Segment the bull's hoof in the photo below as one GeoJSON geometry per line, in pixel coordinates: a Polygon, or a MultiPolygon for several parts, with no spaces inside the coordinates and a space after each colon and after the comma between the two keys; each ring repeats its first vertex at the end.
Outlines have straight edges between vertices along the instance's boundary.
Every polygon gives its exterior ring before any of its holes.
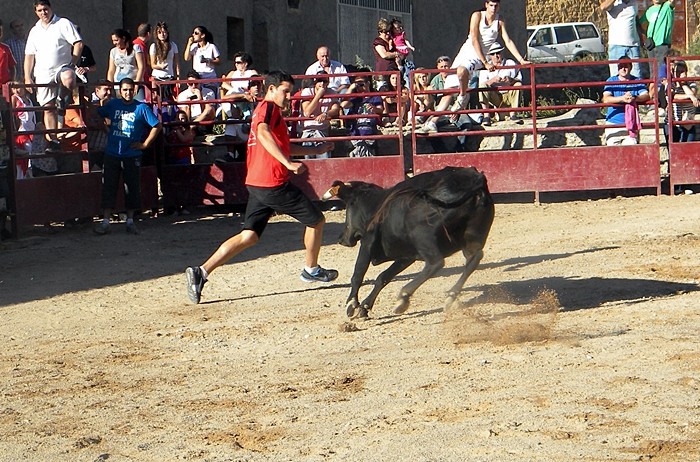
{"type": "Polygon", "coordinates": [[[445,303],[444,310],[446,311],[450,309],[454,304],[457,298],[455,294],[448,294],[448,296],[445,303]]]}
{"type": "Polygon", "coordinates": [[[400,297],[399,299],[399,303],[395,306],[394,311],[395,314],[403,314],[409,308],[410,304],[408,297],[400,297]]]}
{"type": "Polygon", "coordinates": [[[368,310],[365,306],[361,306],[358,311],[357,318],[366,319],[369,317],[368,314],[368,310]]]}
{"type": "Polygon", "coordinates": [[[356,311],[359,306],[359,302],[356,300],[349,300],[346,304],[346,315],[350,318],[354,317],[356,311]]]}

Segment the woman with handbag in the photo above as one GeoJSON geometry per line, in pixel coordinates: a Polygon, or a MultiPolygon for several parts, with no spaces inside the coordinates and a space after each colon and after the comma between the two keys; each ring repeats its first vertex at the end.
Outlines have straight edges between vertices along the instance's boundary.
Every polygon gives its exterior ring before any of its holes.
{"type": "MultiPolygon", "coordinates": [[[[672,41],[672,31],[674,19],[674,2],[671,0],[652,0],[653,4],[646,10],[640,19],[640,25],[646,32],[646,37],[642,44],[647,51],[648,57],[656,59],[658,68],[665,63],[665,60],[669,53],[672,41]]],[[[649,75],[654,75],[652,71],[649,75]]]]}

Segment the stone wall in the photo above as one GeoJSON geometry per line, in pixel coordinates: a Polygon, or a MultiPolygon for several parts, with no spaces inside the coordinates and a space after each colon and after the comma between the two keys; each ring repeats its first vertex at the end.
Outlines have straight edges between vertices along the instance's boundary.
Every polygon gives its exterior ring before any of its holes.
{"type": "Polygon", "coordinates": [[[600,13],[598,0],[542,0],[535,2],[527,2],[526,12],[528,24],[544,24],[566,22],[590,21],[598,23],[601,19],[605,24],[605,17],[600,13]]]}
{"type": "MultiPolygon", "coordinates": [[[[599,8],[600,0],[541,0],[536,2],[527,2],[526,11],[528,25],[568,22],[588,21],[596,23],[605,37],[607,32],[607,21],[605,15],[599,8]]],[[[686,26],[688,33],[686,39],[687,43],[700,39],[700,33],[698,29],[700,14],[700,0],[685,0],[687,13],[686,18],[686,26]]],[[[640,11],[645,10],[641,6],[640,11]]]]}

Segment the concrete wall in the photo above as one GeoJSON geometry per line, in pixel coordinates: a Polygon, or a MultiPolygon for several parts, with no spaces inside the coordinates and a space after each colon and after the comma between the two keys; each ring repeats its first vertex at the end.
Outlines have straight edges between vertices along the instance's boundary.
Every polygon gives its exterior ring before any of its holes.
{"type": "Polygon", "coordinates": [[[276,0],[255,0],[254,5],[254,17],[255,25],[254,40],[268,46],[257,46],[255,59],[260,63],[260,70],[269,69],[282,69],[294,73],[303,73],[311,62],[316,60],[315,56],[317,48],[322,45],[331,47],[331,53],[338,48],[336,2],[325,0],[302,0],[298,9],[288,8],[287,2],[276,0]]]}
{"type": "MultiPolygon", "coordinates": [[[[105,77],[108,61],[108,52],[112,48],[111,31],[116,28],[126,28],[134,34],[139,22],[149,22],[154,25],[161,20],[168,23],[171,37],[182,51],[194,26],[203,24],[211,31],[225,58],[228,52],[227,39],[227,17],[241,18],[244,29],[244,43],[237,44],[232,52],[251,46],[254,41],[253,14],[252,0],[210,0],[206,1],[180,0],[149,0],[146,5],[145,0],[131,0],[138,2],[138,14],[129,15],[129,20],[124,18],[122,4],[131,12],[128,1],[116,1],[106,2],[51,0],[52,6],[55,13],[72,21],[80,26],[84,41],[92,49],[98,68],[92,81],[105,77]]],[[[33,3],[28,0],[3,0],[3,7],[0,16],[6,24],[15,18],[24,19],[27,32],[38,21],[33,11],[33,3]]],[[[230,60],[220,64],[220,73],[227,72],[232,68],[230,60]]],[[[191,69],[191,63],[184,63],[183,69],[191,69]]]]}
{"type": "MultiPolygon", "coordinates": [[[[185,62],[182,58],[187,40],[195,27],[200,25],[209,29],[213,36],[214,40],[222,55],[222,61],[217,70],[218,75],[224,74],[232,69],[233,65],[229,58],[238,51],[247,51],[254,41],[253,12],[251,2],[247,0],[210,0],[206,1],[178,0],[149,0],[148,17],[142,20],[151,23],[154,27],[158,22],[165,21],[168,25],[172,40],[176,42],[180,51],[183,78],[187,70],[191,69],[191,62],[185,62]],[[235,18],[243,29],[241,33],[242,40],[235,40],[229,48],[227,37],[227,28],[228,18],[235,18]]],[[[136,28],[135,24],[129,28],[136,28]]]]}
{"type": "MultiPolygon", "coordinates": [[[[204,25],[213,33],[215,41],[225,58],[240,50],[248,51],[254,58],[254,68],[261,71],[273,68],[280,68],[295,73],[302,73],[315,58],[316,49],[324,43],[337,52],[341,40],[352,39],[355,31],[338,31],[337,1],[331,0],[301,0],[298,9],[288,7],[287,2],[278,0],[127,0],[107,2],[52,0],[54,12],[80,25],[85,42],[92,50],[98,65],[98,70],[92,81],[105,77],[112,29],[124,27],[134,33],[138,22],[149,22],[154,25],[161,20],[168,23],[172,38],[178,45],[182,52],[188,36],[195,25],[204,25]],[[228,18],[233,18],[239,39],[229,47],[227,40],[228,18]]],[[[466,39],[470,13],[483,7],[483,0],[441,0],[437,9],[434,0],[413,0],[412,26],[410,39],[417,49],[414,58],[418,66],[434,67],[436,57],[443,54],[454,56],[466,39]]],[[[502,13],[507,22],[509,33],[524,55],[526,32],[525,0],[502,1],[502,13]]],[[[3,6],[0,16],[7,24],[16,17],[24,19],[28,31],[36,21],[31,0],[2,0],[3,6]]],[[[226,73],[234,66],[226,59],[219,67],[218,74],[226,73]]],[[[369,28],[373,35],[376,31],[376,23],[369,28]]],[[[186,62],[182,68],[188,70],[192,65],[186,62]]],[[[363,51],[371,57],[371,49],[363,51]]],[[[374,59],[367,61],[373,65],[374,59]]]]}
{"type": "MultiPolygon", "coordinates": [[[[413,42],[417,49],[414,57],[417,65],[429,68],[435,68],[435,59],[441,55],[455,56],[466,39],[469,32],[469,22],[472,12],[483,8],[485,2],[481,0],[442,0],[436,8],[436,2],[418,0],[413,2],[413,42]]],[[[522,0],[501,1],[501,13],[505,21],[509,35],[516,44],[521,54],[525,55],[526,27],[525,7],[527,2],[522,0]]]]}
{"type": "MultiPolygon", "coordinates": [[[[52,0],[52,6],[55,14],[69,19],[80,26],[85,43],[91,48],[98,66],[98,79],[105,76],[109,50],[112,46],[110,33],[114,29],[122,26],[121,20],[122,14],[121,2],[84,2],[61,0],[52,0]]],[[[33,2],[28,0],[2,0],[3,6],[0,14],[5,24],[16,18],[24,20],[26,32],[28,33],[38,19],[34,13],[33,2]]],[[[7,27],[5,32],[9,33],[7,27]]]]}

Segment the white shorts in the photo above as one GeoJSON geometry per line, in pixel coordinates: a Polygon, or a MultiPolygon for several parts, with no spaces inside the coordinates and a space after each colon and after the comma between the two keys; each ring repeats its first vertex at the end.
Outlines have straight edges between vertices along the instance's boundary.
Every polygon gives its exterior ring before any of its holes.
{"type": "MultiPolygon", "coordinates": [[[[453,69],[460,67],[465,67],[471,76],[477,70],[485,69],[480,59],[471,53],[471,47],[467,49],[470,53],[465,53],[465,46],[463,46],[456,58],[455,58],[451,67],[453,69]]],[[[450,74],[445,79],[444,87],[446,89],[459,87],[459,80],[456,74],[450,74]]]]}
{"type": "Polygon", "coordinates": [[[604,141],[607,146],[622,145],[633,145],[638,144],[638,139],[631,136],[629,132],[626,128],[623,127],[619,128],[606,128],[604,132],[604,141]]]}
{"type": "MultiPolygon", "coordinates": [[[[36,87],[36,95],[37,103],[41,106],[54,102],[58,94],[58,88],[55,86],[48,87],[36,87]]],[[[47,77],[43,76],[35,76],[35,83],[40,84],[48,84],[52,83],[61,84],[60,75],[65,71],[75,72],[73,68],[68,66],[63,66],[57,73],[52,76],[47,77]]]]}

